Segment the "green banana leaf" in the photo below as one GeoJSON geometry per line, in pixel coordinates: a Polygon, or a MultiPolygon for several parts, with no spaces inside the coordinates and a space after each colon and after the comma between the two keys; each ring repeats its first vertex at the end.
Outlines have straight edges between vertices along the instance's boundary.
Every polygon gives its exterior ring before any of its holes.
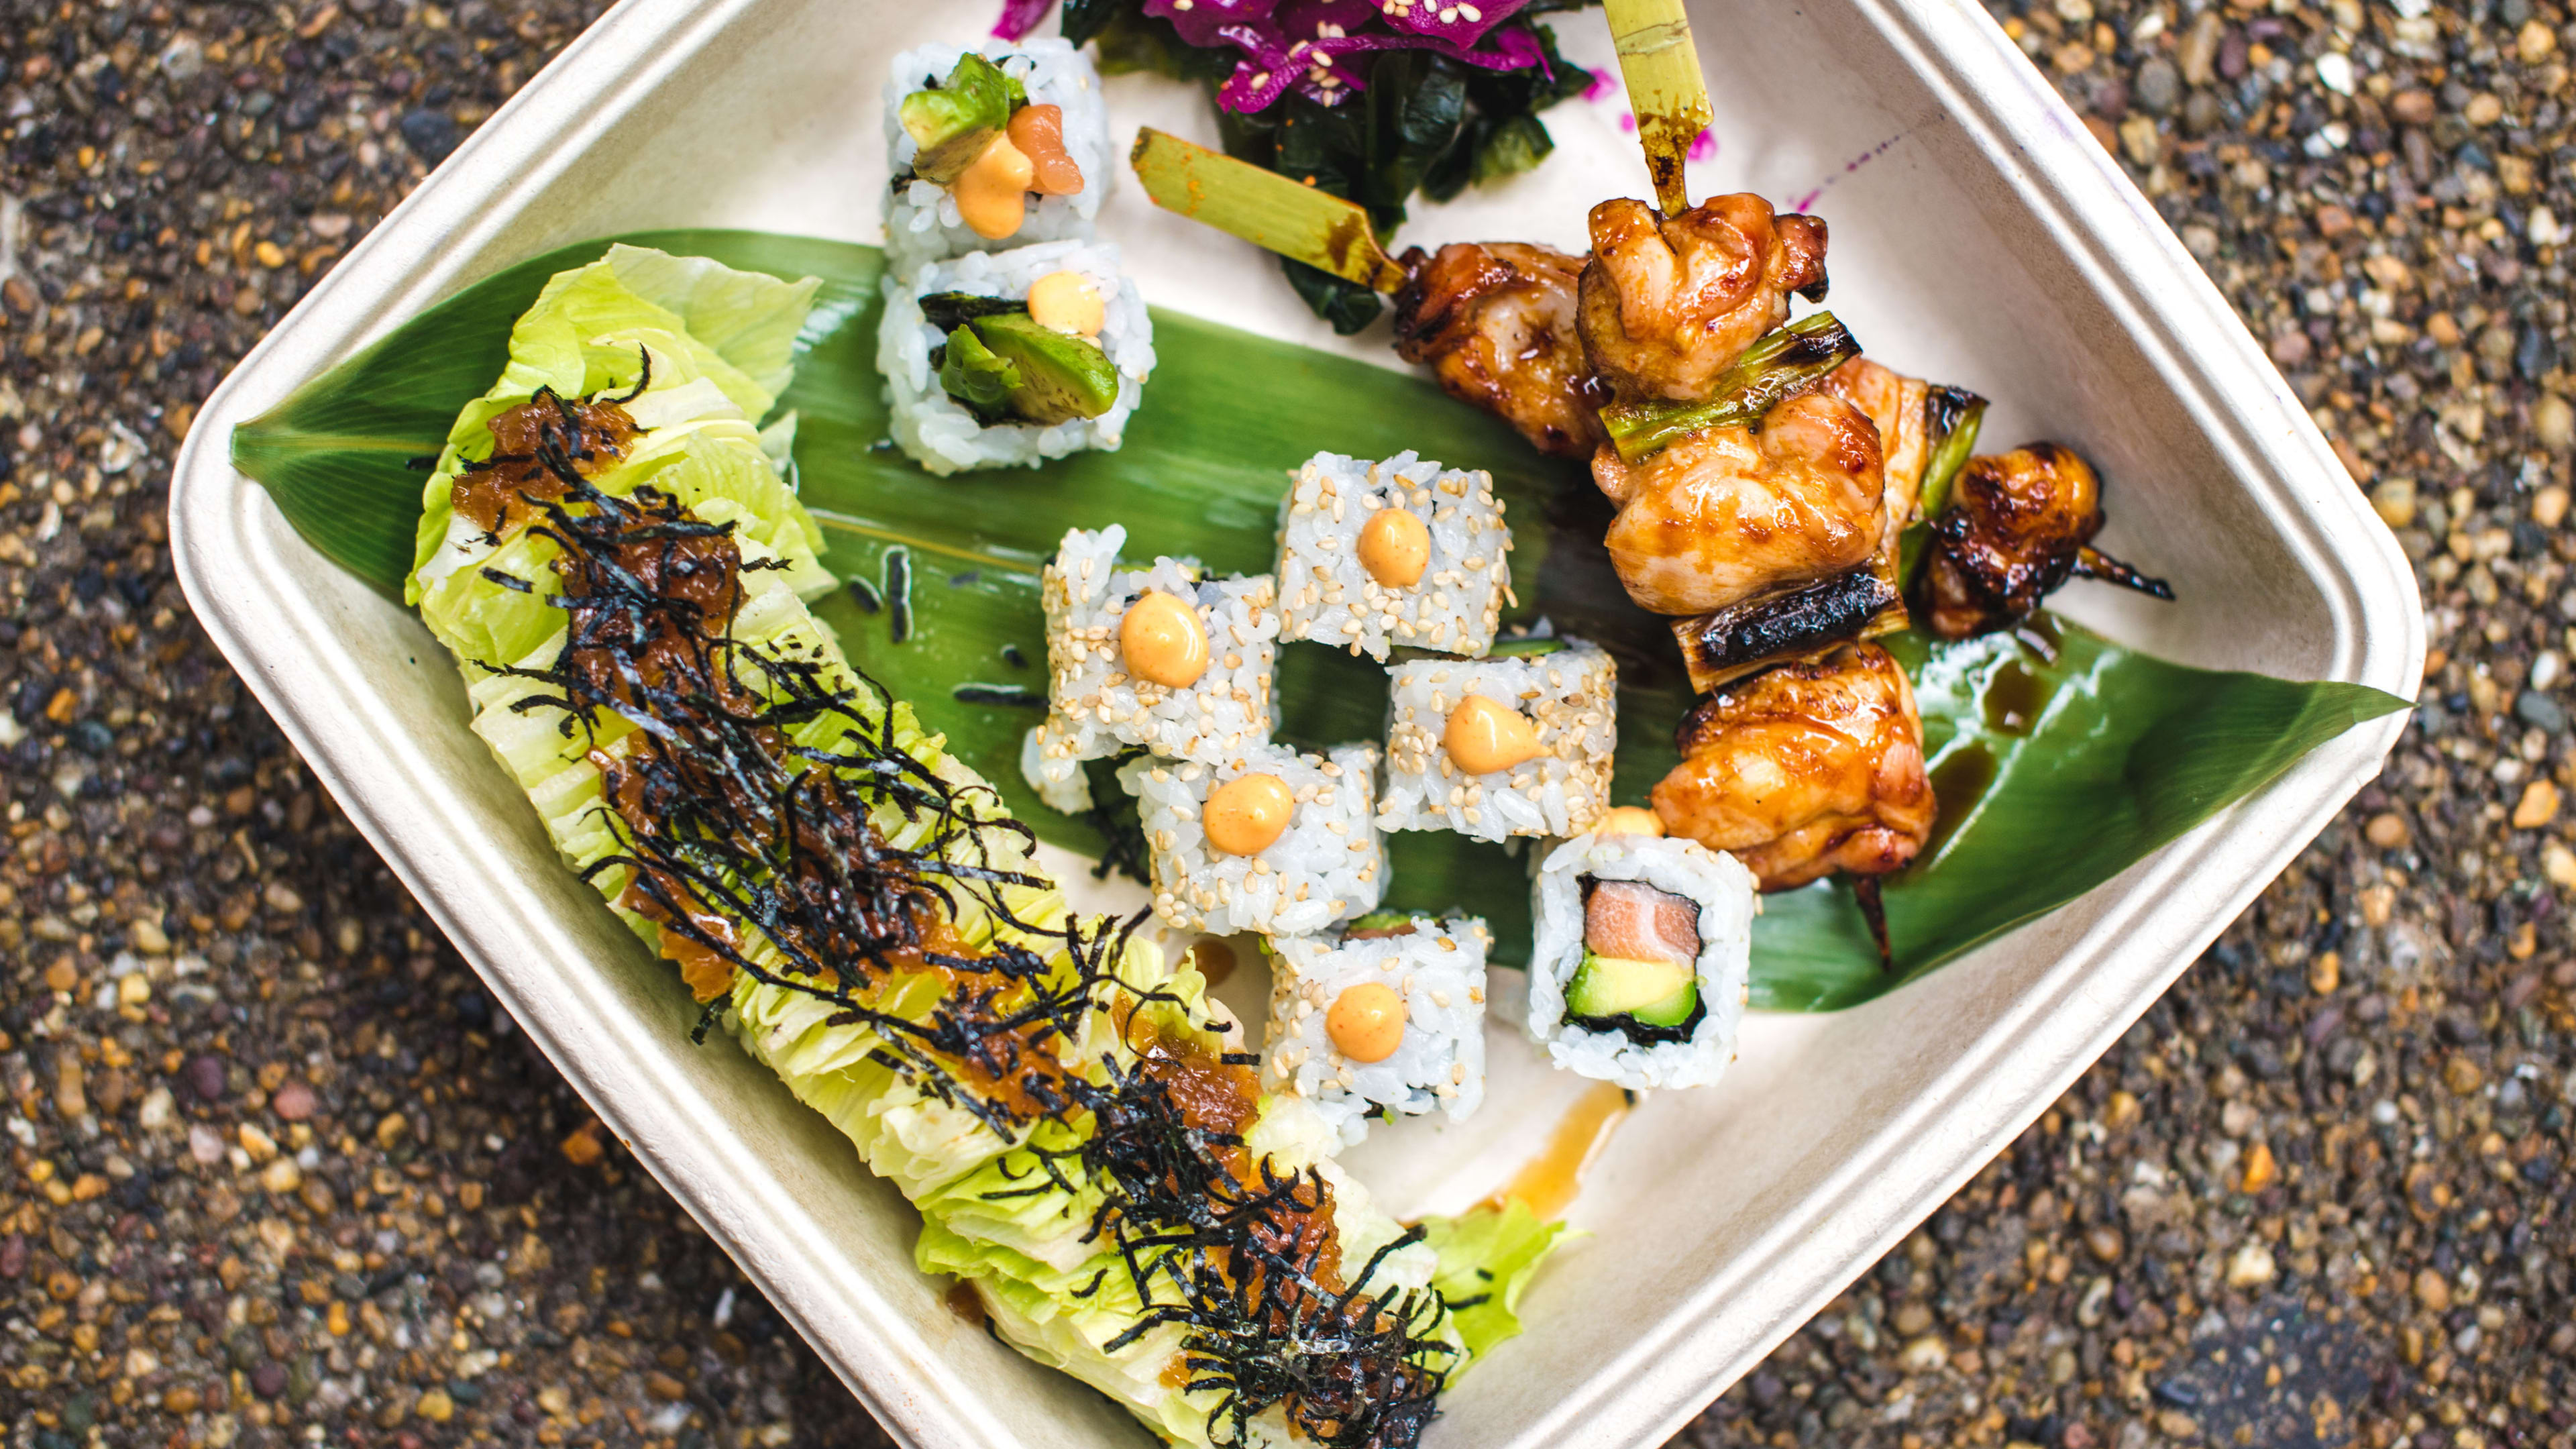
{"type": "MultiPolygon", "coordinates": [[[[1670,738],[1692,696],[1665,622],[1632,608],[1599,546],[1610,509],[1580,466],[1538,457],[1508,428],[1416,377],[1157,310],[1158,367],[1121,450],[949,480],[928,476],[892,447],[874,357],[881,260],[875,247],[767,234],[711,230],[642,233],[570,246],[510,268],[443,301],[235,432],[232,456],[318,550],[396,597],[410,556],[422,474],[460,407],[501,371],[510,324],[555,272],[597,259],[613,239],[823,283],[785,407],[801,415],[794,452],[802,493],[827,532],[826,564],[850,587],[819,605],[857,664],[915,706],[1046,840],[1097,854],[1092,827],[1044,808],[1018,780],[1019,740],[1042,716],[1046,666],[1037,574],[1066,528],[1125,524],[1131,555],[1190,555],[1221,571],[1260,572],[1272,566],[1276,510],[1290,471],[1319,448],[1371,458],[1410,449],[1450,465],[1490,469],[1515,531],[1513,622],[1544,618],[1613,652],[1620,669],[1618,800],[1637,804],[1676,760],[1670,738]]],[[[1909,635],[1893,641],[1916,678],[1943,821],[1931,847],[1884,892],[1898,971],[1884,971],[1846,888],[1822,886],[1771,898],[1755,932],[1753,1003],[1773,1009],[1833,1010],[1867,1000],[2089,890],[2265,782],[2327,738],[2407,703],[2363,687],[2191,669],[2128,650],[2045,615],[2020,634],[1943,647],[1909,635]]],[[[1470,909],[1490,919],[1505,964],[1527,958],[1526,857],[1438,832],[1390,836],[1393,906],[1470,909]]],[[[1302,642],[1282,649],[1283,737],[1309,748],[1382,733],[1385,673],[1371,661],[1302,642]]]]}

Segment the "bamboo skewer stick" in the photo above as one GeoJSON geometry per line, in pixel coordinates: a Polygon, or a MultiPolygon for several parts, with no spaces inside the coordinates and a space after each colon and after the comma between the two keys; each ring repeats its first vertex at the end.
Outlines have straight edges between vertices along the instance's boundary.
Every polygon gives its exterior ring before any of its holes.
{"type": "Polygon", "coordinates": [[[1691,34],[1685,0],[1604,0],[1626,88],[1660,209],[1668,216],[1687,210],[1690,204],[1685,176],[1687,153],[1713,119],[1697,50],[1691,34]]]}
{"type": "Polygon", "coordinates": [[[1140,129],[1129,160],[1148,196],[1158,205],[1354,283],[1392,294],[1404,286],[1408,273],[1383,251],[1364,207],[1269,171],[1149,127],[1140,129]]]}

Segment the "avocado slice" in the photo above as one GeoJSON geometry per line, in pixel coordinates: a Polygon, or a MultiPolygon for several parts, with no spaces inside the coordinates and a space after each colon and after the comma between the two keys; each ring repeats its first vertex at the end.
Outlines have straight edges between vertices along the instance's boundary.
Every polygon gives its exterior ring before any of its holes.
{"type": "Polygon", "coordinates": [[[1602,1018],[1626,1017],[1648,1027],[1674,1027],[1687,1020],[1699,1003],[1695,972],[1691,967],[1667,962],[1602,956],[1588,952],[1564,993],[1568,1017],[1602,1018]]]}
{"type": "Polygon", "coordinates": [[[1018,86],[988,59],[971,51],[963,54],[944,81],[906,96],[899,107],[899,120],[919,148],[913,163],[914,175],[942,186],[952,185],[1007,125],[1013,110],[1013,92],[1018,86]]]}
{"type": "Polygon", "coordinates": [[[979,423],[990,426],[1011,420],[1013,394],[1025,384],[1022,373],[1012,362],[988,348],[971,325],[957,325],[936,358],[942,388],[975,415],[979,423]]]}
{"type": "Polygon", "coordinates": [[[1009,410],[1018,420],[1041,426],[1102,415],[1116,404],[1119,391],[1119,374],[1104,351],[1092,342],[1045,328],[1023,313],[995,315],[974,320],[969,326],[990,352],[1017,369],[1020,381],[1009,392],[1009,410]]]}
{"type": "Polygon", "coordinates": [[[1413,913],[1405,911],[1375,911],[1363,915],[1352,921],[1343,929],[1343,941],[1393,938],[1415,934],[1418,929],[1413,913]]]}

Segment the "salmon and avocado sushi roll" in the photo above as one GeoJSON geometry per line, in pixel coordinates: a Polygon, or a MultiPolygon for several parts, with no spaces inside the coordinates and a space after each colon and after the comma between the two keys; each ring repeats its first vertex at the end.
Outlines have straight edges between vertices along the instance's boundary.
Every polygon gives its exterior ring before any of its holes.
{"type": "Polygon", "coordinates": [[[1150,317],[1136,285],[1121,272],[1118,249],[1113,244],[1065,241],[994,254],[973,253],[923,266],[906,281],[888,280],[877,363],[886,380],[893,441],[926,470],[940,476],[992,468],[1029,466],[1085,450],[1116,451],[1155,364],[1150,317]]]}
{"type": "Polygon", "coordinates": [[[1117,169],[1099,76],[1089,57],[1058,38],[1013,43],[993,39],[973,48],[928,44],[897,56],[885,94],[884,123],[890,177],[884,201],[885,251],[891,273],[907,279],[923,264],[975,252],[1002,251],[1045,242],[1089,239],[1117,169]]]}
{"type": "Polygon", "coordinates": [[[1531,967],[1528,1032],[1561,1068],[1633,1089],[1706,1086],[1732,1061],[1749,988],[1750,930],[1755,908],[1753,878],[1734,858],[1687,841],[1622,829],[1639,811],[1621,811],[1595,830],[1558,844],[1540,863],[1533,888],[1537,935],[1531,967]]]}

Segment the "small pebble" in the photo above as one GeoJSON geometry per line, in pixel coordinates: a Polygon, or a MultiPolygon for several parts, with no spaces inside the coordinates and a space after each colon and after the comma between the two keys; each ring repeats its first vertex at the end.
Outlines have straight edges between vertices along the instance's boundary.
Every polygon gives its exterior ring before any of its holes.
{"type": "Polygon", "coordinates": [[[271,1109],[280,1119],[292,1123],[309,1119],[316,1109],[317,1099],[312,1089],[302,1081],[290,1079],[280,1087],[271,1099],[271,1109]]]}

